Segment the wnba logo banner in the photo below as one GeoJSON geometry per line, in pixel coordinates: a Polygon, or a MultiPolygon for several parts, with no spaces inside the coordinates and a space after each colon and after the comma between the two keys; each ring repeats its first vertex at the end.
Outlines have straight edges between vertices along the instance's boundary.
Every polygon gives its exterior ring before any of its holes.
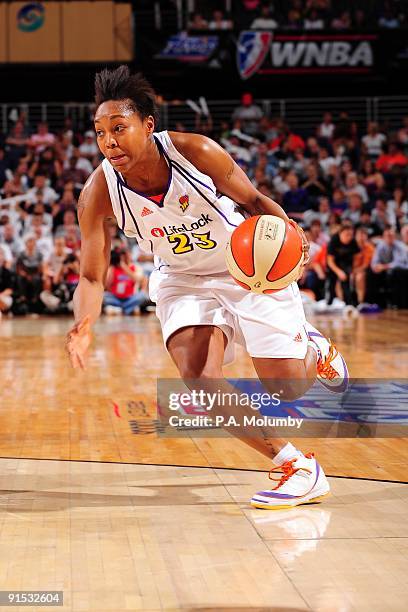
{"type": "Polygon", "coordinates": [[[27,32],[31,32],[35,31],[39,29],[43,26],[45,19],[45,8],[40,2],[36,2],[26,4],[18,11],[17,16],[17,26],[20,31],[27,32]]]}
{"type": "Polygon", "coordinates": [[[238,41],[237,58],[238,68],[241,78],[246,79],[255,74],[323,74],[327,73],[364,74],[370,73],[374,69],[375,52],[378,36],[374,34],[355,35],[341,34],[303,34],[299,35],[256,32],[242,32],[238,41]]]}
{"type": "Polygon", "coordinates": [[[272,40],[272,33],[266,32],[242,31],[239,37],[237,45],[237,60],[238,70],[242,79],[247,79],[257,72],[264,61],[272,40]]]}

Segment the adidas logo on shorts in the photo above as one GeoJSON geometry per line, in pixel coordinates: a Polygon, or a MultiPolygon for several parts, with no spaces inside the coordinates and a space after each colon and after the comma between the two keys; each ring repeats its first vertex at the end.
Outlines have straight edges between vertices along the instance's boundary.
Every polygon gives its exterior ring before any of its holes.
{"type": "Polygon", "coordinates": [[[141,217],[143,217],[147,215],[152,214],[152,211],[146,207],[144,207],[141,213],[141,217]]]}

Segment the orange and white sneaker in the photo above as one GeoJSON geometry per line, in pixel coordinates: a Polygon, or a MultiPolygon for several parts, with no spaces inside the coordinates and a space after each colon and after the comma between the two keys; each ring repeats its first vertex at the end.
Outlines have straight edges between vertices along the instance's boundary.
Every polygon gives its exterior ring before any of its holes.
{"type": "Polygon", "coordinates": [[[333,343],[324,336],[316,329],[310,323],[306,322],[305,329],[310,343],[316,351],[318,356],[317,367],[317,378],[322,385],[331,392],[338,393],[343,393],[347,389],[349,382],[349,375],[347,366],[344,359],[333,343]]]}
{"type": "Polygon", "coordinates": [[[314,457],[312,452],[304,456],[302,455],[277,467],[272,469],[269,474],[269,478],[279,482],[273,489],[260,491],[253,496],[251,500],[251,506],[270,510],[285,509],[291,508],[303,504],[314,503],[319,501],[330,492],[330,486],[323,470],[314,457]],[[279,478],[273,478],[271,474],[281,470],[284,474],[279,478]]]}

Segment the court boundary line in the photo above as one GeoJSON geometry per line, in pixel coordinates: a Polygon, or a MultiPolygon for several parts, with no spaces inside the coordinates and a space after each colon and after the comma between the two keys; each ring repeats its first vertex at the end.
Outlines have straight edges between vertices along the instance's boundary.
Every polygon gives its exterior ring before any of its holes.
{"type": "MultiPolygon", "coordinates": [[[[107,461],[91,460],[69,459],[42,458],[26,457],[0,456],[0,459],[43,461],[68,462],[79,463],[91,463],[104,464],[148,466],[185,468],[204,469],[223,470],[249,472],[263,473],[267,474],[270,470],[264,470],[252,468],[242,468],[218,466],[208,466],[186,465],[177,464],[157,463],[128,462],[124,461],[107,461]]],[[[408,481],[395,480],[363,477],[338,475],[326,474],[326,477],[333,478],[368,481],[373,482],[379,482],[401,484],[408,484],[408,481]]]]}

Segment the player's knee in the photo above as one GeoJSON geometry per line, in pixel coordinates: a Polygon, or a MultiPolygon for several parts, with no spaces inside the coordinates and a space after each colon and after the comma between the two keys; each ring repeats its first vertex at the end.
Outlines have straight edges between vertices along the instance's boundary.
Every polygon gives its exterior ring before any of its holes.
{"type": "Polygon", "coordinates": [[[281,401],[293,401],[300,398],[304,395],[306,389],[304,383],[299,381],[295,381],[291,384],[281,386],[281,390],[280,397],[281,401]]]}
{"type": "Polygon", "coordinates": [[[179,367],[180,374],[183,380],[202,380],[219,379],[223,377],[222,372],[220,368],[211,364],[203,364],[186,363],[179,367]]]}
{"type": "Polygon", "coordinates": [[[267,381],[262,380],[263,385],[267,388],[269,393],[272,394],[278,393],[279,395],[280,401],[285,401],[289,402],[301,398],[306,392],[313,382],[313,381],[306,379],[282,380],[271,379],[267,381]]]}

